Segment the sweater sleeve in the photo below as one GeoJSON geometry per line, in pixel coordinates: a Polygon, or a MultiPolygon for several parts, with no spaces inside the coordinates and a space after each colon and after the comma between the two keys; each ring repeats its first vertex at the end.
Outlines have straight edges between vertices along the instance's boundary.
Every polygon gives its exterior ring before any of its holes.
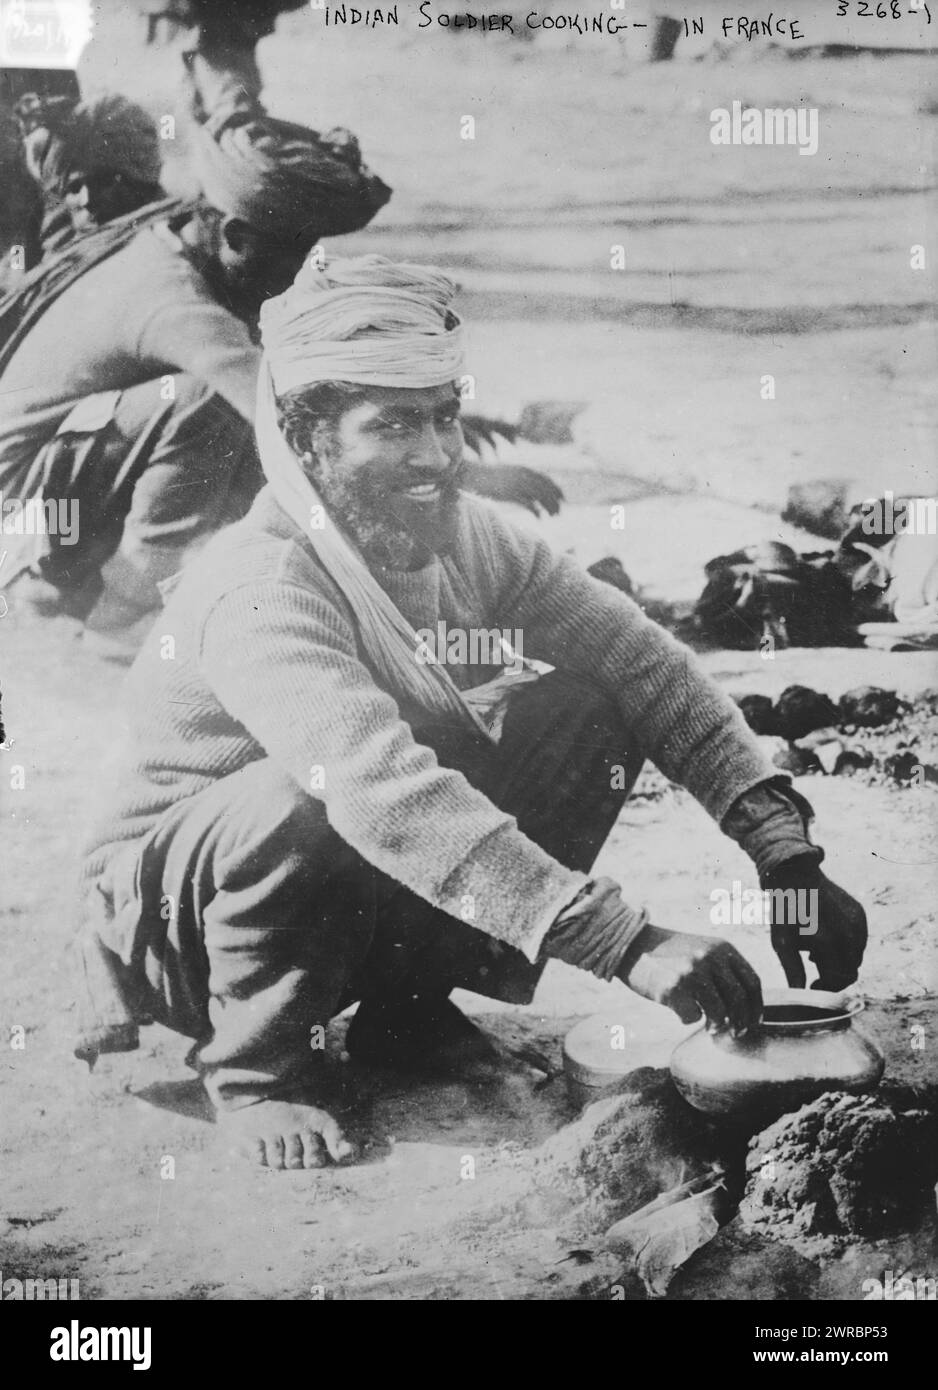
{"type": "Polygon", "coordinates": [[[777,776],[778,771],[765,759],[734,702],[705,675],[691,651],[648,618],[628,596],[585,573],[571,558],[555,555],[546,544],[506,524],[487,508],[478,508],[475,521],[477,546],[489,573],[501,576],[501,591],[495,600],[502,622],[521,631],[525,655],[593,678],[617,700],[625,723],[643,751],[672,780],[688,789],[716,821],[721,821],[736,799],[755,785],[777,776]]]}
{"type": "Polygon", "coordinates": [[[331,827],[371,864],[440,909],[521,950],[534,961],[548,927],[588,880],[565,868],[518,830],[515,819],[503,812],[456,771],[441,767],[431,749],[415,741],[393,698],[380,688],[359,658],[348,621],[324,598],[302,587],[272,579],[230,590],[211,607],[203,624],[199,658],[202,674],[223,706],[306,792],[322,801],[331,827]]]}

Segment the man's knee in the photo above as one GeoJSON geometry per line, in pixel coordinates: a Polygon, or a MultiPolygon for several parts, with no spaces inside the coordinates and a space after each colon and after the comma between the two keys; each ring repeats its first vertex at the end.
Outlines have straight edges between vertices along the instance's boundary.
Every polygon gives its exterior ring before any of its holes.
{"type": "Polygon", "coordinates": [[[360,966],[371,943],[376,920],[375,875],[329,825],[323,805],[266,759],[228,777],[222,798],[203,807],[201,813],[214,822],[207,856],[199,856],[205,872],[196,871],[196,915],[210,966],[212,994],[241,1000],[263,990],[284,988],[293,997],[314,1002],[324,1020],[332,1016],[354,970],[360,966]]]}
{"type": "Polygon", "coordinates": [[[250,430],[245,421],[220,397],[197,384],[193,385],[190,377],[185,400],[178,400],[169,417],[157,421],[159,431],[152,451],[136,483],[127,519],[129,535],[145,545],[161,544],[183,546],[223,524],[229,519],[229,492],[239,481],[251,456],[250,430]]]}
{"type": "Polygon", "coordinates": [[[322,874],[326,845],[336,853],[342,843],[329,826],[323,805],[303,789],[291,776],[267,759],[263,759],[226,778],[215,860],[215,878],[218,889],[230,889],[247,877],[262,877],[272,870],[310,875],[322,874]]]}
{"type": "Polygon", "coordinates": [[[186,373],[175,378],[170,429],[176,437],[221,437],[241,440],[250,436],[251,427],[227,400],[206,384],[186,373]]]}

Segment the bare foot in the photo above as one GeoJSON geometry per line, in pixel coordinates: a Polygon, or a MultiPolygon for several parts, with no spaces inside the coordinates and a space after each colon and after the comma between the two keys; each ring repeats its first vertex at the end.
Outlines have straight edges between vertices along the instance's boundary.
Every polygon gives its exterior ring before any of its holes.
{"type": "Polygon", "coordinates": [[[258,1165],[278,1170],[313,1169],[340,1162],[354,1153],[353,1147],[345,1138],[337,1122],[327,1111],[307,1103],[270,1099],[235,1110],[217,1111],[217,1122],[230,1138],[238,1151],[258,1165]]]}

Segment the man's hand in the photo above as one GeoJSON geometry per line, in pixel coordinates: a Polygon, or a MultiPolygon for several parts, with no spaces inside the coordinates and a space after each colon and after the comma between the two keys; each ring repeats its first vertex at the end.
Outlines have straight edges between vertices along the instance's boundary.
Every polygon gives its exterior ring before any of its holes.
{"type": "Polygon", "coordinates": [[[648,924],[630,947],[620,968],[619,977],[640,996],[671,1008],[685,1024],[695,1021],[702,1013],[713,1032],[729,1028],[736,1037],[755,1027],[761,1015],[762,997],[758,976],[740,953],[726,940],[668,930],[648,924]]]}
{"type": "Polygon", "coordinates": [[[776,891],[773,895],[771,941],[785,972],[788,985],[793,988],[804,988],[806,983],[805,965],[801,953],[805,952],[818,970],[818,977],[811,987],[837,992],[856,982],[868,938],[867,920],[863,907],[847,892],[832,882],[813,864],[803,866],[793,859],[788,865],[782,865],[763,881],[763,887],[775,890],[794,890],[798,897],[783,897],[776,891]],[[807,903],[809,912],[803,910],[807,903]]]}
{"type": "Polygon", "coordinates": [[[465,413],[460,417],[466,446],[481,457],[483,451],[482,446],[487,445],[497,457],[500,439],[513,444],[518,438],[518,427],[507,422],[475,414],[465,413]]]}

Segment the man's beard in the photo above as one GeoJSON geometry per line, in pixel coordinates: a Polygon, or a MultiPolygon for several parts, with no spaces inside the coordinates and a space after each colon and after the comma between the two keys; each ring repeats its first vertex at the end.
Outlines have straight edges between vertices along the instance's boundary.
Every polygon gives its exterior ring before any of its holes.
{"type": "Polygon", "coordinates": [[[461,465],[455,467],[442,481],[439,498],[432,508],[413,503],[385,485],[378,486],[361,479],[347,479],[328,454],[317,458],[310,471],[312,481],[319,492],[327,512],[359,550],[370,567],[411,572],[426,565],[434,554],[446,554],[452,546],[460,495],[461,465]]]}

